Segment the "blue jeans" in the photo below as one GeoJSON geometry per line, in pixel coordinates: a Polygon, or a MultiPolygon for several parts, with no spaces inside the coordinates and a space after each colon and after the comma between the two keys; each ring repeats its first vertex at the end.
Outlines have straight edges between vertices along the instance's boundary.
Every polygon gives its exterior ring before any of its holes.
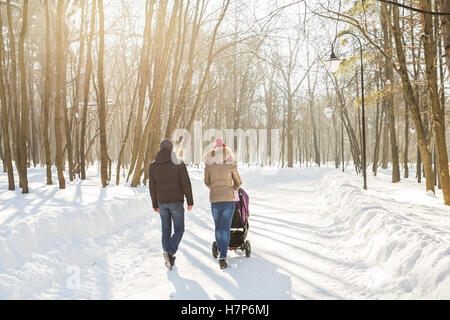
{"type": "Polygon", "coordinates": [[[219,202],[211,203],[211,209],[215,225],[215,235],[216,241],[220,254],[220,258],[226,258],[229,244],[230,240],[230,234],[231,224],[235,208],[235,202],[234,201],[230,202],[219,202]]]}
{"type": "Polygon", "coordinates": [[[164,251],[167,252],[173,256],[177,252],[179,244],[182,238],[184,231],[184,210],[183,203],[159,203],[158,205],[162,226],[162,246],[164,251]],[[173,221],[174,233],[172,236],[172,223],[173,221]]]}

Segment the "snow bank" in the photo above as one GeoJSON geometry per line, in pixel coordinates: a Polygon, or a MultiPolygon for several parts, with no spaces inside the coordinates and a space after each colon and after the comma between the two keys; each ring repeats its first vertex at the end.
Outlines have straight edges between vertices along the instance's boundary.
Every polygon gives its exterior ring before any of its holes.
{"type": "MultiPolygon", "coordinates": [[[[71,265],[82,266],[92,264],[96,257],[107,254],[98,241],[119,232],[121,228],[142,224],[147,221],[151,207],[147,193],[134,194],[129,197],[106,197],[100,201],[84,206],[79,206],[74,202],[72,207],[63,207],[45,210],[41,210],[10,223],[0,224],[0,297],[17,298],[29,297],[45,289],[51,282],[59,279],[61,283],[67,278],[66,271],[71,265]]],[[[122,195],[130,193],[130,188],[110,186],[106,189],[122,195]]]]}
{"type": "MultiPolygon", "coordinates": [[[[409,202],[399,201],[393,192],[389,201],[382,200],[375,195],[376,192],[366,191],[361,188],[361,177],[349,179],[350,175],[345,175],[334,172],[327,175],[320,185],[323,192],[323,201],[327,204],[330,213],[334,218],[334,223],[330,228],[330,237],[336,242],[350,261],[358,261],[361,272],[360,276],[365,277],[367,286],[371,289],[368,297],[376,298],[380,297],[398,299],[409,298],[415,298],[450,299],[450,234],[448,229],[449,225],[440,226],[433,222],[450,216],[449,210],[444,206],[435,205],[424,208],[414,202],[411,197],[409,202]]],[[[422,197],[427,198],[426,194],[421,190],[422,197]]]]}

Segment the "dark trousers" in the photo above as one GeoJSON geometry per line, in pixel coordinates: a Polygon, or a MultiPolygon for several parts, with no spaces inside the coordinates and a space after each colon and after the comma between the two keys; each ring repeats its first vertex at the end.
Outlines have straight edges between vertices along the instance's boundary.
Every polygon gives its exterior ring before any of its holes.
{"type": "Polygon", "coordinates": [[[184,210],[183,203],[160,203],[158,204],[162,227],[162,246],[164,251],[167,252],[173,256],[177,252],[179,244],[182,238],[184,231],[184,210]],[[173,224],[174,233],[172,235],[172,222],[173,224]]]}

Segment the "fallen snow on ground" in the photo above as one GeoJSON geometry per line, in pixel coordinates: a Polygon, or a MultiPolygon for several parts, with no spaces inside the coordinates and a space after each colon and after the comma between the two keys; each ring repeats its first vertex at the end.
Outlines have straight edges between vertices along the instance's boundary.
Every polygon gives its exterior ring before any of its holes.
{"type": "Polygon", "coordinates": [[[152,211],[147,187],[132,188],[127,185],[101,187],[95,168],[90,169],[88,180],[68,183],[66,190],[58,190],[57,185],[45,186],[45,169],[29,169],[30,194],[22,195],[20,190],[7,191],[7,176],[0,174],[0,299],[450,299],[450,209],[443,205],[442,194],[431,195],[424,193],[424,185],[405,179],[396,184],[390,183],[389,171],[381,171],[377,177],[368,176],[369,191],[362,190],[362,178],[352,173],[328,168],[298,168],[294,169],[246,168],[241,167],[243,186],[250,197],[250,227],[248,238],[252,245],[252,255],[249,259],[241,252],[229,252],[229,269],[220,270],[210,250],[214,234],[207,189],[203,184],[202,169],[190,168],[195,203],[194,210],[186,213],[186,230],[177,255],[176,266],[171,272],[165,269],[162,257],[159,216],[152,211]]]}

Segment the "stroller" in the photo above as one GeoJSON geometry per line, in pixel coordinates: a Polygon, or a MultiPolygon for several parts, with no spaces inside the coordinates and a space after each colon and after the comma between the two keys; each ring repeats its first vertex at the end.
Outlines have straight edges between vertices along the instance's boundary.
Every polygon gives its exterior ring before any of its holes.
{"type": "MultiPolygon", "coordinates": [[[[245,251],[246,256],[250,258],[251,252],[251,248],[250,241],[246,239],[249,227],[249,221],[248,223],[249,213],[249,198],[246,192],[242,188],[238,189],[239,201],[236,201],[236,206],[232,220],[231,226],[230,237],[229,250],[239,250],[245,251]]],[[[212,254],[214,258],[218,257],[219,253],[216,241],[214,241],[212,245],[212,254]]]]}

